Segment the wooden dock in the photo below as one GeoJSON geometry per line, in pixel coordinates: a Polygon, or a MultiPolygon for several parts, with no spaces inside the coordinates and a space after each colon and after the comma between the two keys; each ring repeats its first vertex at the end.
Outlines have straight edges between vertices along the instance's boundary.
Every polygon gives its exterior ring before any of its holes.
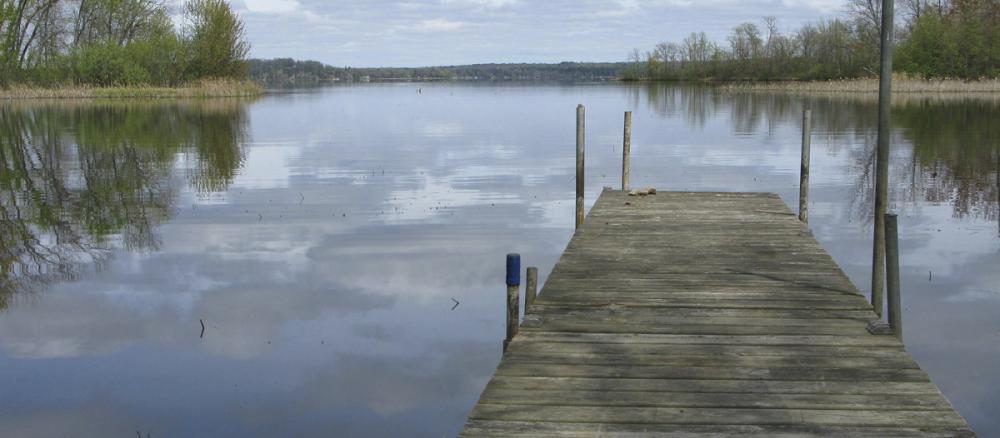
{"type": "Polygon", "coordinates": [[[526,310],[524,321],[471,414],[461,437],[814,436],[974,436],[969,427],[894,336],[869,334],[867,324],[877,318],[871,306],[778,195],[758,193],[663,193],[641,197],[605,189],[551,274],[535,303],[526,310]]]}

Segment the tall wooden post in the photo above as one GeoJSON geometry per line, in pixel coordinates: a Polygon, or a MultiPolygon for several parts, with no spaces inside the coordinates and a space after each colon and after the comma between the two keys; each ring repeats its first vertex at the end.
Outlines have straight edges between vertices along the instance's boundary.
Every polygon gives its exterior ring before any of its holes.
{"type": "Polygon", "coordinates": [[[810,109],[805,109],[803,113],[802,141],[801,148],[800,183],[799,210],[799,220],[805,224],[808,224],[808,207],[809,185],[810,160],[811,138],[811,124],[812,114],[810,109]]]}
{"type": "Polygon", "coordinates": [[[584,200],[585,162],[584,158],[585,154],[585,107],[581,103],[577,108],[576,141],[576,208],[575,229],[579,230],[584,221],[584,200]]]}
{"type": "Polygon", "coordinates": [[[871,301],[876,314],[882,317],[883,311],[885,264],[885,224],[884,219],[887,209],[888,197],[890,144],[891,128],[891,97],[894,0],[882,0],[880,83],[879,90],[878,139],[876,162],[875,200],[871,301]]]}
{"type": "Polygon", "coordinates": [[[503,352],[506,353],[509,344],[517,333],[519,328],[519,297],[520,275],[520,254],[508,254],[506,260],[506,276],[507,292],[506,296],[507,300],[506,311],[506,336],[503,343],[503,352]]]}
{"type": "Polygon", "coordinates": [[[886,230],[886,253],[887,257],[886,266],[887,294],[888,298],[887,303],[888,323],[894,335],[902,341],[901,303],[900,294],[898,233],[897,216],[893,214],[887,214],[885,218],[886,230]]]}
{"type": "Polygon", "coordinates": [[[528,267],[526,273],[525,309],[525,313],[533,305],[537,296],[537,277],[538,271],[537,267],[528,267]]]}
{"type": "Polygon", "coordinates": [[[623,157],[622,166],[622,191],[629,191],[630,181],[630,155],[631,143],[632,121],[632,111],[626,111],[624,117],[623,157]]]}

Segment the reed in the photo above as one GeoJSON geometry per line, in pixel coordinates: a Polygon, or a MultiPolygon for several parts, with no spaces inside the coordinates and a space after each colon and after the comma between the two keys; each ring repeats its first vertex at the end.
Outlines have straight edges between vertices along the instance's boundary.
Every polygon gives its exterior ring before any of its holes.
{"type": "Polygon", "coordinates": [[[65,86],[50,88],[42,88],[20,85],[13,85],[9,88],[4,89],[0,88],[0,99],[12,100],[17,99],[92,99],[100,98],[111,99],[141,98],[145,99],[168,98],[238,97],[247,97],[260,95],[264,93],[263,88],[257,84],[250,81],[229,79],[205,79],[174,87],[133,86],[111,87],[96,87],[83,85],[77,86],[65,86]]]}
{"type": "MultiPolygon", "coordinates": [[[[726,84],[721,86],[723,90],[733,92],[778,92],[801,93],[874,94],[878,93],[879,85],[879,78],[863,78],[825,81],[783,81],[761,82],[743,82],[726,84]]],[[[932,94],[937,93],[975,94],[984,93],[1000,93],[1000,79],[961,80],[957,79],[936,79],[928,80],[895,73],[893,79],[893,94],[920,93],[932,94]]]]}

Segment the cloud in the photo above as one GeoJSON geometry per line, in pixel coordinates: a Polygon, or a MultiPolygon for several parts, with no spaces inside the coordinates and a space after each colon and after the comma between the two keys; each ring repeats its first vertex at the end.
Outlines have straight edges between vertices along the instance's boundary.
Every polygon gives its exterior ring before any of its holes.
{"type": "Polygon", "coordinates": [[[445,32],[457,30],[465,26],[465,23],[458,21],[453,21],[445,19],[431,19],[427,20],[423,20],[411,28],[420,32],[445,32]]]}
{"type": "Polygon", "coordinates": [[[519,3],[519,0],[443,0],[442,3],[447,4],[470,6],[486,9],[497,9],[515,5],[519,3]]]}
{"type": "Polygon", "coordinates": [[[301,4],[296,0],[244,0],[247,10],[253,13],[272,14],[287,14],[297,12],[302,8],[301,4]]]}
{"type": "Polygon", "coordinates": [[[730,29],[741,22],[757,21],[764,15],[774,15],[784,28],[793,29],[808,21],[816,21],[842,13],[839,0],[552,0],[543,1],[505,0],[370,0],[362,2],[309,0],[244,0],[246,5],[239,8],[245,13],[247,34],[252,44],[251,56],[263,58],[287,57],[316,60],[337,66],[419,66],[503,62],[625,61],[632,47],[651,48],[661,41],[678,41],[693,32],[705,31],[712,40],[724,41],[730,29]],[[358,47],[344,45],[357,40],[358,47]]]}

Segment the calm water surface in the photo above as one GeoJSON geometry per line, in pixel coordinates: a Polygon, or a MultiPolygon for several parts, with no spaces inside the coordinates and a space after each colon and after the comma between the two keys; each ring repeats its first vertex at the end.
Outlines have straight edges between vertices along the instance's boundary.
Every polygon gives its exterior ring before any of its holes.
{"type": "MultiPolygon", "coordinates": [[[[861,290],[869,285],[875,101],[864,99],[723,94],[698,88],[530,85],[394,84],[350,86],[272,95],[256,100],[0,103],[0,313],[0,435],[17,437],[212,436],[454,436],[499,361],[504,325],[503,256],[519,251],[528,265],[539,266],[543,281],[573,233],[574,106],[588,105],[588,206],[603,187],[619,181],[622,111],[635,111],[633,183],[668,190],[770,191],[796,203],[801,111],[806,104],[814,109],[811,228],[861,290]]],[[[895,106],[891,209],[900,214],[905,329],[908,349],[982,436],[1000,435],[1000,227],[998,223],[1000,106],[997,100],[905,99],[895,106]]]]}

